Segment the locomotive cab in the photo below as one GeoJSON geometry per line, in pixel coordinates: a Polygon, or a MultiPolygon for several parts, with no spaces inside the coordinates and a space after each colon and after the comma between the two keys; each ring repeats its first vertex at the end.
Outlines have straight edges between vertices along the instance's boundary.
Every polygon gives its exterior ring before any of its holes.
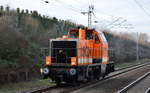
{"type": "Polygon", "coordinates": [[[49,42],[49,54],[50,55],[46,56],[46,62],[44,67],[42,68],[41,69],[41,74],[42,74],[44,78],[50,78],[58,84],[59,84],[62,82],[70,83],[74,83],[83,80],[89,80],[98,79],[101,77],[103,77],[113,71],[114,71],[114,66],[113,62],[109,62],[108,49],[108,44],[106,39],[103,33],[102,32],[98,32],[94,29],[73,29],[68,33],[69,34],[62,37],[63,38],[51,39],[49,42]]]}

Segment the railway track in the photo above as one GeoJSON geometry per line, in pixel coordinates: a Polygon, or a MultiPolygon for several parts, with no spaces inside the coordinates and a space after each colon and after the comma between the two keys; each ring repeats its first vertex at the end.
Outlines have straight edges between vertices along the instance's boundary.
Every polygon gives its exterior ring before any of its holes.
{"type": "Polygon", "coordinates": [[[41,93],[49,90],[56,89],[59,87],[57,86],[53,86],[51,87],[47,87],[38,89],[34,89],[29,91],[25,91],[21,93],[41,93]]]}
{"type": "Polygon", "coordinates": [[[141,64],[127,67],[122,69],[123,68],[119,69],[116,69],[118,70],[112,73],[108,76],[103,79],[98,80],[86,83],[84,83],[80,85],[75,87],[71,86],[68,87],[67,85],[66,87],[62,86],[60,87],[56,86],[44,88],[39,89],[26,92],[21,92],[24,93],[68,93],[72,92],[76,90],[78,90],[85,87],[95,84],[99,82],[107,80],[111,78],[122,74],[136,69],[140,68],[149,64],[150,64],[150,62],[142,64],[141,64]]]}
{"type": "MultiPolygon", "coordinates": [[[[147,64],[137,65],[132,67],[130,66],[126,68],[118,70],[115,72],[111,74],[105,78],[98,81],[92,82],[91,84],[91,82],[88,84],[82,85],[84,86],[79,86],[78,88],[74,88],[66,91],[60,92],[63,93],[71,93],[69,92],[74,93],[80,93],[80,91],[75,91],[78,90],[79,90],[85,87],[87,87],[88,90],[88,87],[93,86],[98,84],[96,83],[99,83],[103,81],[106,81],[110,79],[118,76],[122,74],[127,73],[133,70],[141,68],[148,65],[149,64],[150,64],[150,63],[146,63],[147,64]]],[[[82,92],[81,91],[81,93],[82,93],[82,92]]],[[[98,93],[99,93],[99,92],[98,91],[98,93]]]]}
{"type": "Polygon", "coordinates": [[[150,93],[150,88],[149,88],[144,92],[146,93],[150,93]]]}
{"type": "Polygon", "coordinates": [[[117,92],[118,93],[150,93],[150,72],[147,72],[147,73],[143,75],[136,80],[125,87],[117,92]],[[140,91],[139,89],[140,87],[140,91]]]}

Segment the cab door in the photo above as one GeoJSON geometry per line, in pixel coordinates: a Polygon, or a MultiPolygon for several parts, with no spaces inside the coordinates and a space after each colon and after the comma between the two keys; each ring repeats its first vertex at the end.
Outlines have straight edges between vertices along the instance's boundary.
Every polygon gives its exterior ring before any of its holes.
{"type": "Polygon", "coordinates": [[[99,36],[98,33],[95,33],[94,36],[94,49],[93,47],[94,54],[93,63],[101,63],[102,61],[102,44],[99,36]]]}

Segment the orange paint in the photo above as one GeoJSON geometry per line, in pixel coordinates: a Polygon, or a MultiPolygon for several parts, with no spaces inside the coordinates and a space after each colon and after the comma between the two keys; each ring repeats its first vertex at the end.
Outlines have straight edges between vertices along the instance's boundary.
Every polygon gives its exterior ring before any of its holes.
{"type": "Polygon", "coordinates": [[[51,65],[51,57],[50,56],[46,56],[46,65],[51,65]]]}
{"type": "Polygon", "coordinates": [[[77,65],[77,58],[75,57],[71,57],[71,65],[73,66],[77,65]]]}
{"type": "MultiPolygon", "coordinates": [[[[109,59],[108,56],[108,44],[104,37],[102,32],[98,32],[94,29],[74,29],[69,32],[68,31],[68,35],[66,35],[59,39],[60,40],[68,40],[77,39],[77,55],[79,56],[75,57],[71,57],[71,65],[83,65],[83,64],[85,65],[92,64],[91,62],[83,63],[79,63],[77,59],[79,58],[83,59],[82,58],[100,59],[104,59],[103,58],[109,59]],[[78,63],[80,64],[77,64],[78,63]]],[[[51,57],[47,56],[46,59],[46,64],[49,65],[51,64],[51,57]]],[[[102,64],[107,64],[109,63],[107,59],[106,61],[108,62],[102,62],[102,64]]]]}

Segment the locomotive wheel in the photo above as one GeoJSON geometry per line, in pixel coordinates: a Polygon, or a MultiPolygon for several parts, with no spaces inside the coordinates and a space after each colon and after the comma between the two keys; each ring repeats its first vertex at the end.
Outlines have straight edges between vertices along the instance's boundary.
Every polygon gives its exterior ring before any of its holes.
{"type": "Polygon", "coordinates": [[[95,72],[95,77],[98,81],[100,79],[101,75],[101,67],[99,67],[96,69],[95,70],[94,74],[95,72]]]}
{"type": "Polygon", "coordinates": [[[76,74],[74,77],[73,75],[71,82],[70,83],[74,86],[78,85],[77,84],[78,78],[76,74]]]}
{"type": "Polygon", "coordinates": [[[56,81],[56,85],[59,86],[61,85],[61,80],[58,78],[56,81]]]}
{"type": "Polygon", "coordinates": [[[106,75],[103,75],[102,78],[104,79],[106,75]]]}
{"type": "Polygon", "coordinates": [[[87,79],[89,81],[93,80],[93,72],[91,71],[87,73],[89,73],[89,77],[88,75],[87,79]]]}
{"type": "Polygon", "coordinates": [[[101,67],[101,74],[102,78],[106,78],[105,77],[107,73],[107,65],[106,64],[102,64],[101,67]]]}

